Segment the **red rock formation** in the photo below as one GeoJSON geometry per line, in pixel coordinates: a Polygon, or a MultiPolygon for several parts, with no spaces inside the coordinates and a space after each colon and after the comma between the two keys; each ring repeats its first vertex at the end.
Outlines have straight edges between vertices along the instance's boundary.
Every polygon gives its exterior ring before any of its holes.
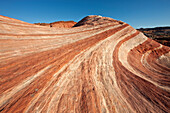
{"type": "Polygon", "coordinates": [[[35,23],[35,25],[48,26],[49,27],[62,28],[71,28],[77,23],[73,21],[56,21],[58,22],[48,23],[35,23]]]}
{"type": "Polygon", "coordinates": [[[169,46],[170,48],[170,27],[157,27],[153,28],[144,28],[136,29],[144,33],[147,37],[152,39],[166,46],[169,46]]]}
{"type": "Polygon", "coordinates": [[[0,111],[3,113],[23,113],[21,112],[30,113],[38,112],[49,113],[57,112],[60,113],[67,112],[90,113],[115,113],[113,112],[122,113],[144,113],[148,112],[157,113],[168,113],[170,106],[170,48],[162,45],[150,39],[149,39],[140,32],[136,30],[129,25],[123,22],[117,21],[113,19],[99,16],[90,16],[86,17],[75,25],[75,27],[68,29],[62,29],[50,28],[29,24],[13,19],[0,16],[0,111]]]}

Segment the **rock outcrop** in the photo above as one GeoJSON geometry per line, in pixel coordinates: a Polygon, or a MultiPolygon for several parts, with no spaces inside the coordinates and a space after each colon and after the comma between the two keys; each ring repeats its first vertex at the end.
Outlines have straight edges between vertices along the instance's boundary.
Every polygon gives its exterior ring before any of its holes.
{"type": "Polygon", "coordinates": [[[109,18],[98,16],[90,16],[86,17],[72,28],[63,29],[49,28],[26,23],[21,21],[1,16],[0,17],[0,112],[5,113],[40,113],[38,112],[47,113],[71,113],[126,113],[168,113],[170,106],[170,48],[160,44],[146,37],[140,32],[136,30],[126,23],[109,18]]]}
{"type": "Polygon", "coordinates": [[[56,21],[58,22],[48,23],[35,23],[35,25],[48,26],[49,27],[62,28],[71,28],[78,22],[70,21],[56,21]]]}
{"type": "Polygon", "coordinates": [[[137,29],[142,32],[148,37],[162,44],[170,47],[170,27],[157,27],[153,28],[143,28],[137,29]]]}

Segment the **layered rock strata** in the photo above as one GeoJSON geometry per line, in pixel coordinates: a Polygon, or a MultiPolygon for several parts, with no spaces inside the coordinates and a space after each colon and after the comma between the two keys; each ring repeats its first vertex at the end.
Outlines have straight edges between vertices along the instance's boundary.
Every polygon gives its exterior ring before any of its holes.
{"type": "Polygon", "coordinates": [[[5,113],[40,113],[38,112],[47,113],[115,113],[145,113],[149,112],[156,113],[168,113],[170,106],[170,48],[160,44],[148,38],[127,24],[110,18],[98,16],[89,16],[85,18],[72,28],[64,28],[60,29],[52,28],[50,29],[46,27],[27,23],[0,15],[0,112],[5,113]]]}

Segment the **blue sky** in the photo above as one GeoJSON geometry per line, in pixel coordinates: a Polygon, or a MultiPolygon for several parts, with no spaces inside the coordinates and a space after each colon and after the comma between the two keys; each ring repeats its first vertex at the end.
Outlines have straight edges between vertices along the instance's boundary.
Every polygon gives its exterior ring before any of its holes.
{"type": "Polygon", "coordinates": [[[18,19],[27,22],[31,23],[42,22],[50,23],[51,22],[64,20],[65,21],[69,20],[78,21],[84,17],[88,15],[99,15],[113,18],[119,20],[121,20],[129,24],[135,28],[145,27],[166,26],[170,26],[170,0],[0,0],[0,15],[2,15],[18,19]]]}

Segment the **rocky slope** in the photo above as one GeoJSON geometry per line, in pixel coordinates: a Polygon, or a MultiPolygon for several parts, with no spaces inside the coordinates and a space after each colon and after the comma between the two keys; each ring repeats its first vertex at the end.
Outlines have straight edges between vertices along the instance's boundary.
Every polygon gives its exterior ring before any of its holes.
{"type": "Polygon", "coordinates": [[[72,27],[77,23],[73,21],[56,21],[58,22],[48,23],[33,23],[36,25],[46,26],[50,27],[61,28],[71,28],[72,27]]]}
{"type": "Polygon", "coordinates": [[[145,113],[149,112],[156,113],[168,113],[170,106],[170,48],[160,44],[148,38],[127,24],[113,19],[99,16],[90,16],[86,17],[76,25],[78,27],[57,29],[52,27],[51,29],[43,26],[38,26],[33,24],[29,24],[18,20],[0,16],[0,112],[5,113],[40,113],[38,112],[47,113],[101,113],[145,113]]]}
{"type": "Polygon", "coordinates": [[[162,44],[170,47],[170,27],[157,27],[153,28],[143,28],[137,29],[142,32],[148,37],[162,44]]]}

